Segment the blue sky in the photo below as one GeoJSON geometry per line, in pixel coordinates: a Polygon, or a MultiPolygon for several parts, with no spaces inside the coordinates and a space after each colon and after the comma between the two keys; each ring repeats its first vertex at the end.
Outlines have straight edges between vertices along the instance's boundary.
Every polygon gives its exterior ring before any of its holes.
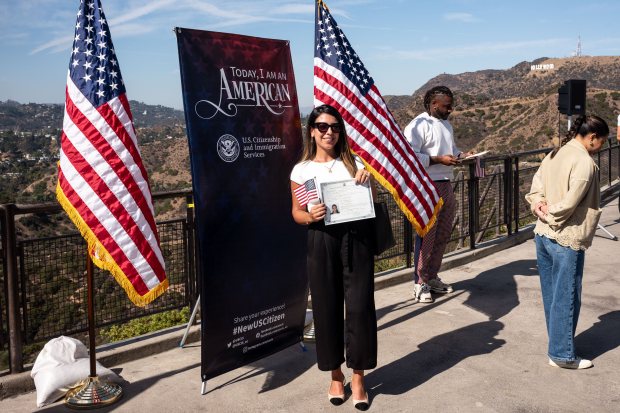
{"type": "MultiPolygon", "coordinates": [[[[485,69],[506,69],[522,61],[544,57],[568,57],[575,51],[579,35],[584,55],[620,55],[620,34],[616,31],[620,5],[618,0],[565,1],[409,0],[326,0],[327,5],[373,77],[382,94],[411,94],[432,77],[442,73],[454,74],[485,69]]],[[[182,109],[182,101],[176,39],[172,30],[175,26],[289,40],[301,109],[312,106],[312,78],[314,2],[309,0],[102,0],[103,5],[127,90],[130,99],[182,109]]],[[[0,0],[0,100],[12,99],[20,102],[62,103],[79,0],[0,0]]]]}

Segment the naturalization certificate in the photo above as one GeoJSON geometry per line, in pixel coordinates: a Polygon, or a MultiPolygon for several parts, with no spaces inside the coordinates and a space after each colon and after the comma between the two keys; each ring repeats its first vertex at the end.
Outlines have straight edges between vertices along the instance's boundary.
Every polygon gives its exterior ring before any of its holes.
{"type": "Polygon", "coordinates": [[[327,213],[325,217],[325,225],[329,225],[358,220],[373,218],[375,217],[374,207],[371,190],[369,183],[363,184],[356,184],[355,179],[350,179],[339,181],[320,183],[323,202],[327,208],[327,213]]]}

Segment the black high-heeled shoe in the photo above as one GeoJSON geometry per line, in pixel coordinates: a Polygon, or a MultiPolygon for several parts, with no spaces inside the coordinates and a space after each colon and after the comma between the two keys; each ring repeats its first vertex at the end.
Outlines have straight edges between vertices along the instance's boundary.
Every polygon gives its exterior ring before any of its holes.
{"type": "Polygon", "coordinates": [[[364,411],[368,410],[369,408],[369,403],[368,394],[366,391],[365,396],[365,398],[360,400],[359,400],[352,398],[352,402],[354,406],[357,410],[364,411]]]}
{"type": "MultiPolygon", "coordinates": [[[[345,401],[345,394],[344,389],[342,395],[333,395],[328,392],[328,399],[331,404],[335,406],[339,406],[343,404],[345,401]]],[[[346,378],[342,380],[343,385],[343,390],[346,384],[346,378]]]]}

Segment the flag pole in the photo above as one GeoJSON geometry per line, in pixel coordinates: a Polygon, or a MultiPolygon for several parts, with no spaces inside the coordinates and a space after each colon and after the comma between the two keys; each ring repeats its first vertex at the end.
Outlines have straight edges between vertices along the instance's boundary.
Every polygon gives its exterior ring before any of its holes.
{"type": "Polygon", "coordinates": [[[122,397],[123,392],[120,385],[102,380],[97,376],[96,367],[95,323],[94,308],[94,266],[91,256],[87,253],[86,269],[87,281],[88,323],[90,370],[89,377],[85,379],[76,387],[68,391],[65,397],[65,403],[69,408],[84,409],[88,409],[106,406],[114,403],[122,397]]]}
{"type": "Polygon", "coordinates": [[[94,268],[91,256],[88,252],[86,255],[87,291],[88,332],[89,340],[89,347],[90,369],[90,377],[94,377],[97,376],[96,367],[96,355],[95,350],[96,346],[95,341],[95,330],[94,307],[94,268]]]}

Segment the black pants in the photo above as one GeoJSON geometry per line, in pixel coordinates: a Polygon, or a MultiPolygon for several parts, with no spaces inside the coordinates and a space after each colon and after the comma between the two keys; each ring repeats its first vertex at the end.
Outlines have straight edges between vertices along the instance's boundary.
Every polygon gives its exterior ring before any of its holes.
{"type": "Polygon", "coordinates": [[[354,222],[325,226],[322,222],[310,225],[308,233],[308,271],[312,301],[318,368],[324,371],[336,370],[344,361],[344,349],[346,341],[346,365],[350,368],[360,370],[376,368],[377,352],[377,325],[374,300],[374,264],[372,219],[354,222]],[[346,310],[346,332],[344,324],[343,303],[346,310]]]}

